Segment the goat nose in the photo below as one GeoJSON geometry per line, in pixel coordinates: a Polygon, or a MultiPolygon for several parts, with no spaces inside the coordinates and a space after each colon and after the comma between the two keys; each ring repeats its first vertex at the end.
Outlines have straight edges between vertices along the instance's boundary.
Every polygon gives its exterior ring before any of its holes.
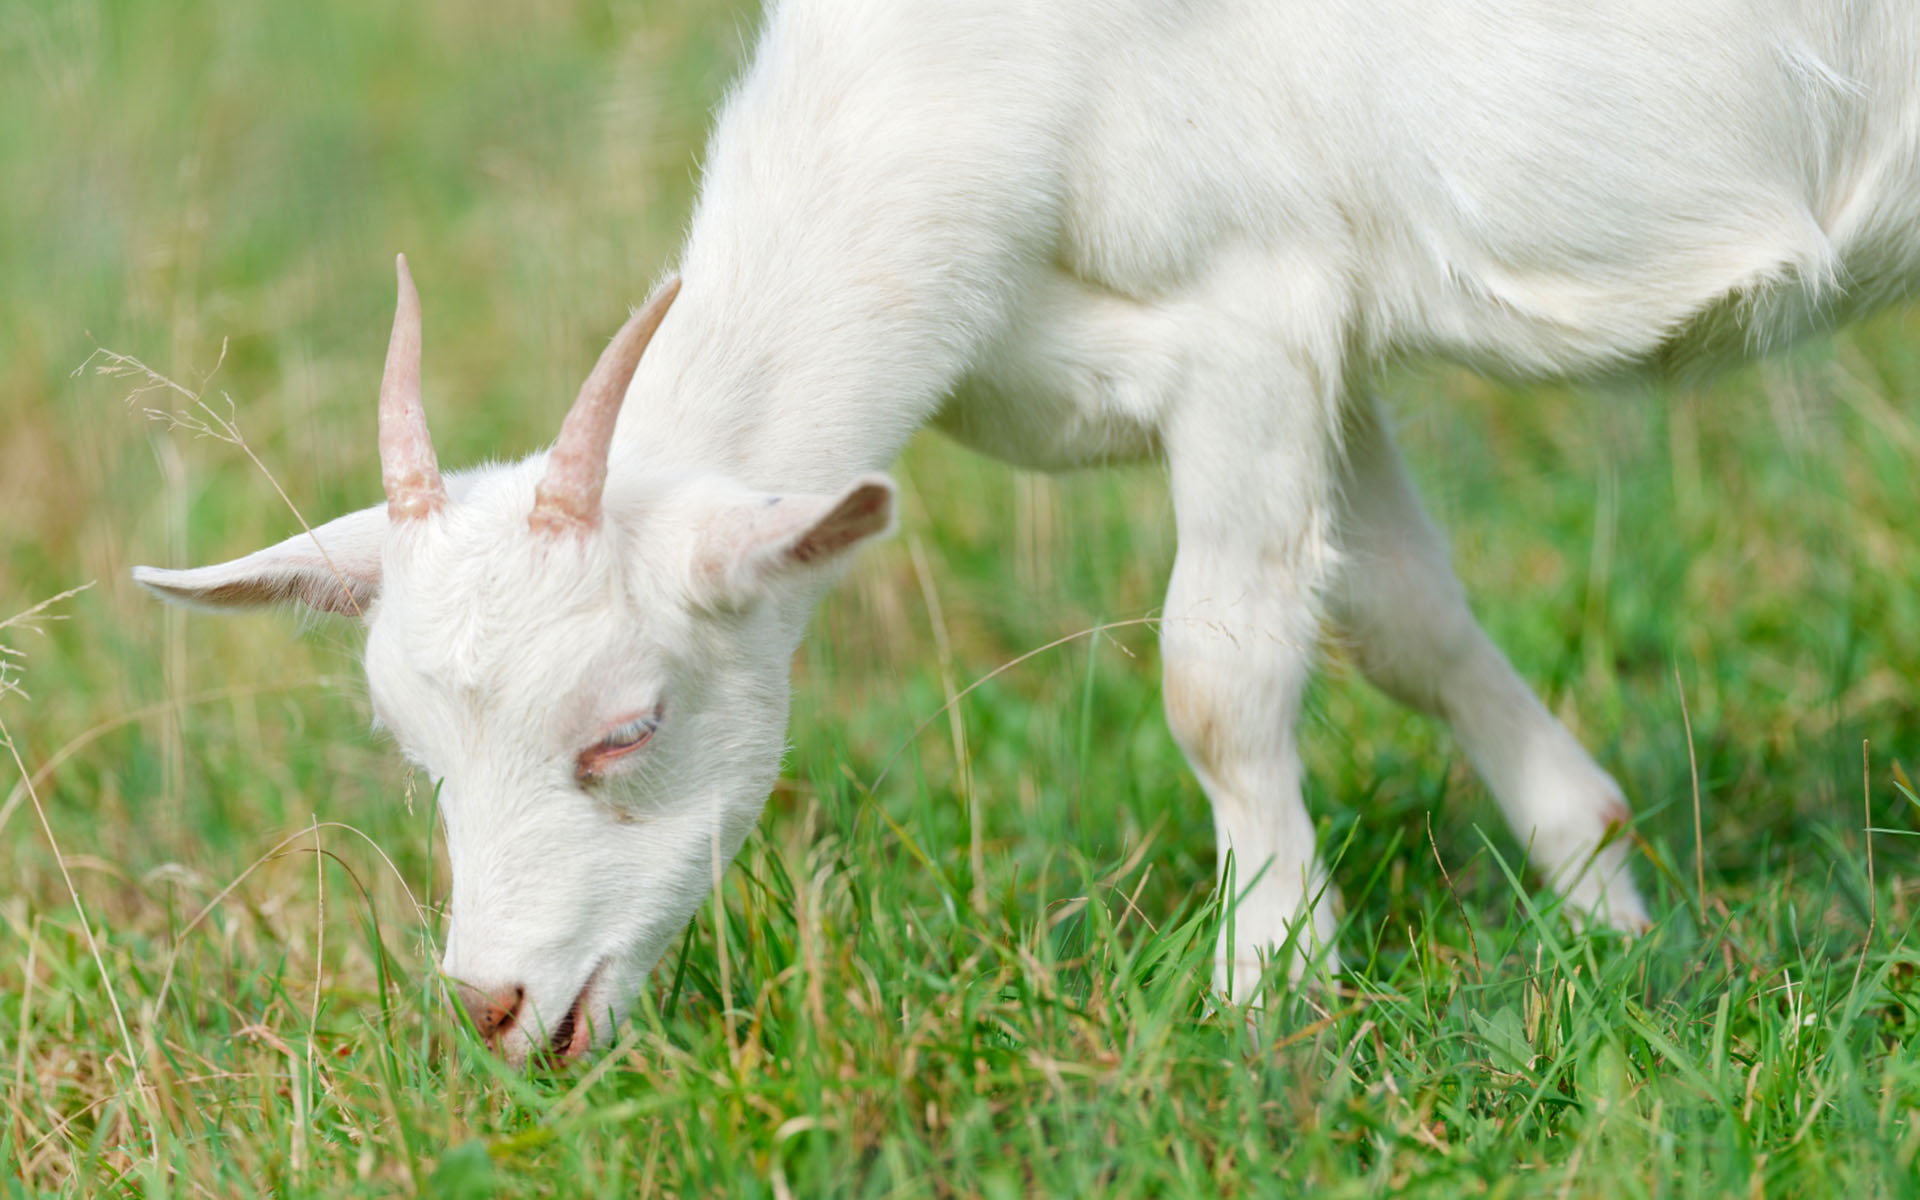
{"type": "Polygon", "coordinates": [[[524,1002],[525,989],[518,985],[499,987],[489,991],[464,983],[455,983],[458,999],[480,1036],[489,1043],[495,1042],[512,1028],[524,1002]]]}

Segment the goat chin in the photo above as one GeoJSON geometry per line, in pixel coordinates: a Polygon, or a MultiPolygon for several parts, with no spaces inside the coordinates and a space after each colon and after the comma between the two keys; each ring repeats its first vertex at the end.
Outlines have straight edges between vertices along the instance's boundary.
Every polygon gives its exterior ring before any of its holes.
{"type": "Polygon", "coordinates": [[[1432,353],[1520,375],[1703,368],[1880,305],[1920,284],[1920,7],[1903,0],[1585,6],[1530,0],[1450,6],[1391,0],[1153,6],[1102,0],[973,4],[789,1],[772,9],[754,61],[718,119],[677,276],[602,355],[552,454],[442,477],[419,403],[419,300],[405,267],[380,408],[386,502],[226,565],[135,574],[168,599],[223,608],[292,601],[366,622],[369,689],[381,723],[438,784],[455,879],[446,969],[505,1052],[578,1054],[605,1042],[660,948],[690,917],[757,817],[786,744],[788,664],[816,600],[856,549],[892,528],[895,488],[881,473],[925,424],[1009,460],[1050,469],[1156,455],[1168,468],[1180,547],[1161,620],[1167,718],[1214,806],[1222,885],[1233,909],[1218,951],[1216,986],[1231,1001],[1253,1001],[1270,973],[1311,977],[1337,968],[1335,888],[1317,861],[1294,728],[1315,642],[1331,620],[1379,687],[1450,724],[1539,870],[1583,917],[1632,930],[1647,922],[1625,854],[1632,815],[1621,789],[1550,713],[1474,621],[1442,538],[1420,507],[1369,385],[1387,359],[1432,353]]]}

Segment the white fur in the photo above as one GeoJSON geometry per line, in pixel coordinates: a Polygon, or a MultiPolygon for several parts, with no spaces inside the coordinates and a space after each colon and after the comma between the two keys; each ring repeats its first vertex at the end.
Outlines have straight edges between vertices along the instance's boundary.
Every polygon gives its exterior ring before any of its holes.
{"type": "MultiPolygon", "coordinates": [[[[1169,721],[1210,795],[1238,901],[1217,981],[1236,1000],[1254,996],[1262,957],[1294,936],[1293,973],[1332,953],[1333,895],[1316,862],[1293,727],[1323,617],[1337,622],[1370,676],[1394,696],[1448,719],[1538,865],[1585,911],[1629,927],[1646,918],[1609,825],[1629,817],[1619,789],[1543,707],[1477,626],[1368,392],[1376,365],[1399,354],[1441,354],[1503,372],[1569,374],[1704,364],[1770,346],[1906,293],[1920,273],[1920,8],[1906,0],[1503,0],[1437,5],[1418,0],[975,3],[791,0],[772,11],[755,61],[721,114],[679,271],[685,285],[632,381],[614,445],[606,530],[576,547],[542,548],[524,529],[540,460],[477,472],[424,530],[388,536],[377,568],[360,551],[379,515],[344,517],[343,553],[379,591],[366,652],[375,705],[404,748],[440,780],[455,879],[447,973],[488,990],[524,986],[535,1023],[552,1024],[587,984],[598,1045],[756,819],[782,754],[789,658],[830,575],[786,554],[804,530],[827,530],[835,559],[885,522],[855,518],[850,481],[889,465],[915,430],[932,423],[987,452],[1044,469],[1159,454],[1168,462],[1180,540],[1162,631],[1169,721]],[[570,768],[610,720],[663,702],[659,734],[625,769],[588,788],[570,768]]],[[[141,577],[185,599],[234,576],[283,581],[311,551],[301,539],[227,567],[141,577]]]]}

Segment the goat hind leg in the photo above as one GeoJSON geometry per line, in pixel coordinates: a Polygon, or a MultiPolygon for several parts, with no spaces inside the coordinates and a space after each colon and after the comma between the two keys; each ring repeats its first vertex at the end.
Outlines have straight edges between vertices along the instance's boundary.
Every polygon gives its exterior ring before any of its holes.
{"type": "Polygon", "coordinates": [[[1330,596],[1332,613],[1371,682],[1414,709],[1446,719],[1541,874],[1576,908],[1598,920],[1626,929],[1644,929],[1648,919],[1627,867],[1627,841],[1618,834],[1632,816],[1619,786],[1544,706],[1475,621],[1449,560],[1448,547],[1417,498],[1375,400],[1358,400],[1348,415],[1342,485],[1341,572],[1330,596]]]}

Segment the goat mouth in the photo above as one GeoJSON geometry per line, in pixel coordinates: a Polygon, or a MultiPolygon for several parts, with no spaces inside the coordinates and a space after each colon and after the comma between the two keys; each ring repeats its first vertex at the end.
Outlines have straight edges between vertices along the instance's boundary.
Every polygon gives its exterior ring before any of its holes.
{"type": "Polygon", "coordinates": [[[563,1059],[580,1058],[592,1044],[591,1011],[590,1004],[594,990],[605,968],[604,959],[593,970],[561,1021],[554,1027],[549,1036],[549,1047],[552,1054],[563,1059]]]}

